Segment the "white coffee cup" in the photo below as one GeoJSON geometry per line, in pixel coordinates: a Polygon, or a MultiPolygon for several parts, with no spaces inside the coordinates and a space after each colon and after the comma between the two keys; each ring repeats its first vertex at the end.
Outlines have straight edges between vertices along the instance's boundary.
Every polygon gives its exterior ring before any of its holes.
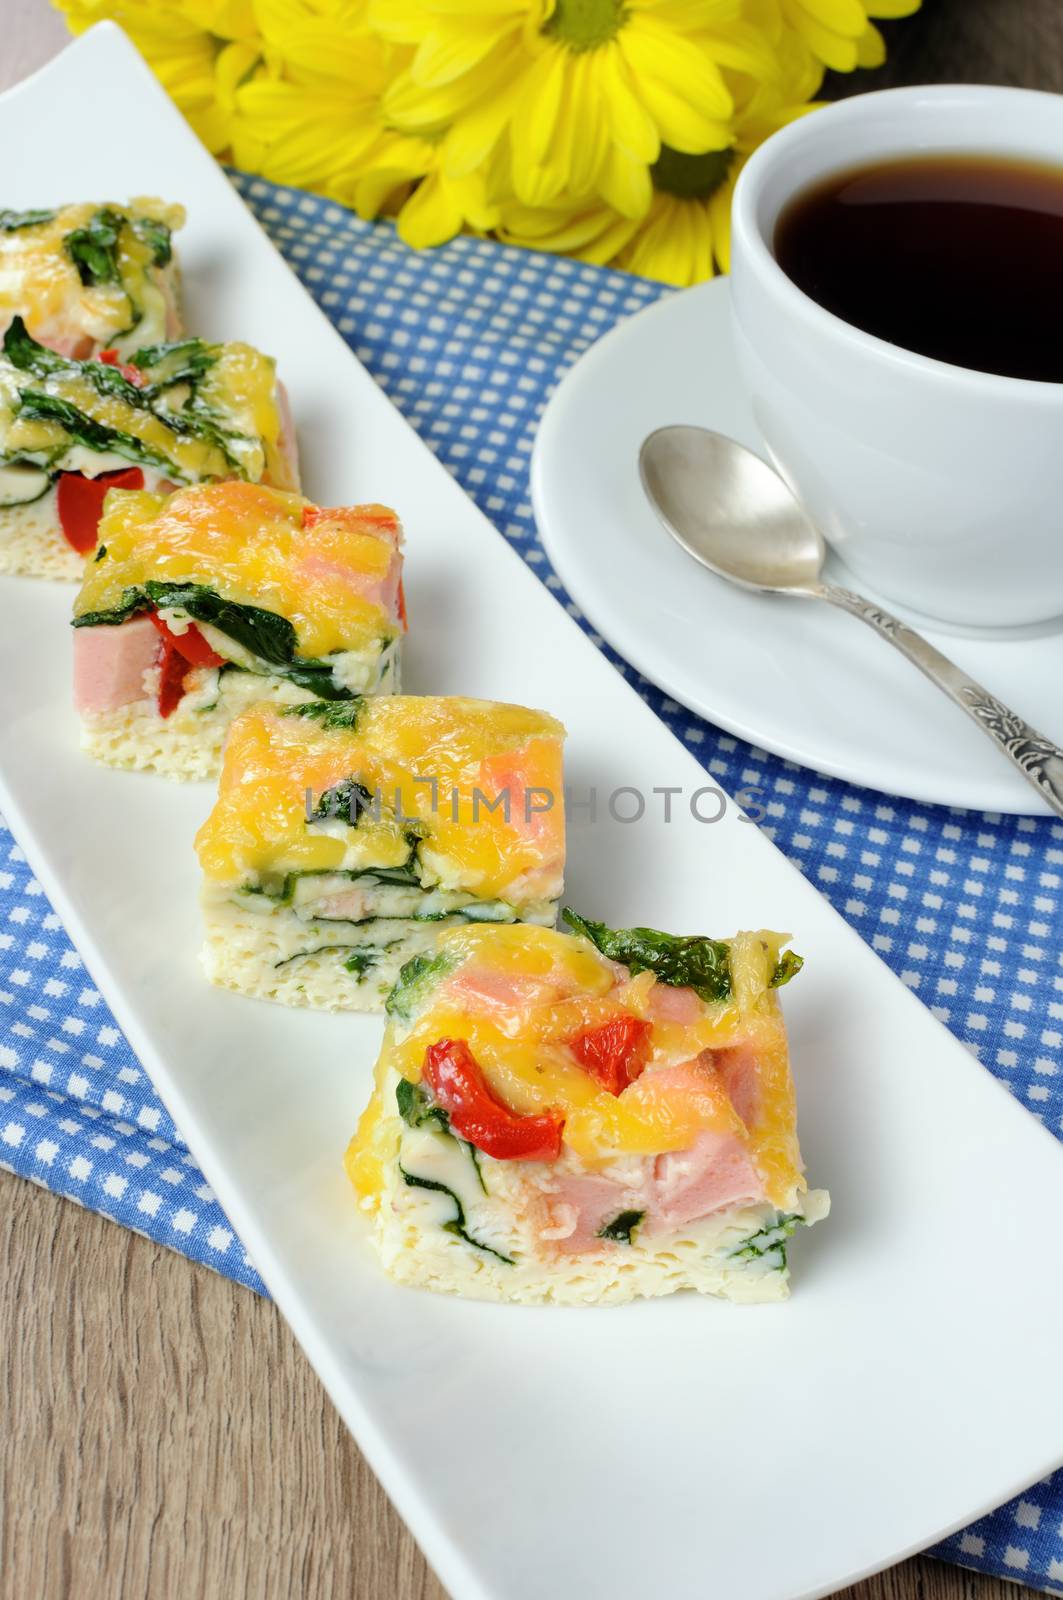
{"type": "Polygon", "coordinates": [[[892,345],[841,320],[811,299],[788,278],[772,255],[773,234],[780,213],[792,198],[830,174],[907,155],[965,153],[1063,162],[1063,97],[1019,89],[967,86],[929,86],[864,94],[801,118],[767,140],[740,175],[734,199],[731,285],[739,355],[768,451],[832,546],[866,586],[929,616],[976,627],[1027,624],[1063,615],[1063,384],[1009,378],[950,365],[892,345]]]}

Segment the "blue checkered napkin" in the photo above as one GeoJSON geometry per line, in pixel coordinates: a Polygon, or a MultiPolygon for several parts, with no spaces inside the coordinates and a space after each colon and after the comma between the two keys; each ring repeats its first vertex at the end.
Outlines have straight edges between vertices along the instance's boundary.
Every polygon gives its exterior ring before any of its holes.
{"type": "Polygon", "coordinates": [[[189,1151],[103,1001],[25,861],[22,851],[0,820],[0,1164],[265,1293],[264,1287],[189,1151]]]}
{"type": "MultiPolygon", "coordinates": [[[[1057,1135],[1063,1135],[1063,825],[1050,821],[974,814],[888,799],[800,769],[725,735],[677,706],[606,651],[724,788],[761,785],[766,832],[963,1042],[1057,1135]]],[[[464,237],[435,252],[416,255],[401,245],[390,226],[369,226],[328,202],[235,173],[237,187],[300,277],[386,392],[531,567],[574,613],[537,540],[528,495],[528,465],[537,418],[556,381],[602,332],[669,291],[621,274],[464,237]]],[[[10,838],[0,833],[0,1162],[260,1291],[262,1286],[239,1243],[10,838]]],[[[948,1559],[1063,1594],[1063,1472],[937,1548],[948,1559]]]]}

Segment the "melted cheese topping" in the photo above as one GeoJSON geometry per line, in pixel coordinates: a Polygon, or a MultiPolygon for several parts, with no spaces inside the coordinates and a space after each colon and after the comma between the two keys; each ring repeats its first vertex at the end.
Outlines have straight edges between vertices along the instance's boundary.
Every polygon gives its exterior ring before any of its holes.
{"type": "Polygon", "coordinates": [[[319,519],[303,527],[308,502],[296,495],[239,480],[185,489],[167,497],[145,491],[109,492],[97,534],[106,557],[88,564],[74,615],[118,608],[125,590],[151,580],[205,584],[224,599],[265,609],[287,617],[296,629],[299,653],[309,659],[361,648],[396,635],[398,625],[375,596],[400,558],[396,546],[397,524],[392,514],[373,506],[314,513],[319,519]]]}
{"type": "MultiPolygon", "coordinates": [[[[165,301],[154,281],[158,273],[148,241],[140,239],[128,225],[120,231],[116,257],[121,283],[84,285],[64,242],[70,233],[85,226],[102,207],[97,202],[63,206],[49,221],[10,231],[0,230],[0,327],[17,314],[23,317],[32,336],[43,343],[64,348],[64,353],[80,355],[89,351],[77,348],[81,341],[103,347],[135,324],[136,342],[144,346],[167,338],[165,301]]],[[[123,207],[108,204],[105,208],[127,218],[146,216],[166,223],[173,230],[180,228],[186,216],[182,207],[143,197],[123,207]]]]}
{"type": "Polygon", "coordinates": [[[417,819],[425,833],[421,860],[446,863],[450,887],[467,888],[483,898],[500,898],[541,871],[559,877],[564,848],[561,725],[545,714],[520,707],[453,697],[377,696],[362,702],[355,731],[324,729],[308,717],[282,716],[262,705],[234,722],[227,743],[217,806],[196,837],[199,860],[208,879],[236,884],[266,873],[349,870],[370,865],[398,866],[409,857],[408,822],[417,819]],[[320,826],[307,823],[307,794],[315,800],[346,778],[355,778],[381,800],[378,819],[365,810],[354,829],[334,820],[320,826]],[[551,794],[556,804],[527,823],[517,783],[551,794]],[[474,792],[496,800],[498,771],[512,783],[509,823],[502,808],[489,813],[474,792]]]}
{"type": "Polygon", "coordinates": [[[344,1159],[345,1170],[357,1194],[362,1198],[368,1199],[379,1194],[385,1186],[385,1166],[397,1158],[400,1138],[393,1119],[389,1127],[385,1127],[383,1095],[378,1090],[372,1096],[361,1117],[355,1134],[346,1148],[344,1159]]]}
{"type": "MultiPolygon", "coordinates": [[[[647,971],[632,977],[583,939],[547,929],[515,925],[454,928],[440,933],[437,950],[453,964],[408,1029],[390,1024],[377,1069],[378,1087],[390,1067],[412,1081],[419,1081],[426,1048],[442,1038],[465,1039],[497,1098],[521,1115],[554,1109],[565,1116],[564,1144],[589,1166],[623,1156],[648,1156],[688,1148],[704,1130],[732,1136],[750,1148],[771,1200],[780,1205],[802,1179],[796,1135],[796,1113],[783,1024],[776,996],[766,986],[782,940],[771,933],[741,934],[731,943],[732,997],[725,1003],[697,1002],[690,1021],[668,1021],[668,988],[647,971]],[[652,1021],[651,1054],[644,1073],[618,1096],[611,1095],[579,1063],[567,1045],[576,1034],[627,1013],[652,1021]],[[749,1129],[743,1123],[719,1074],[693,1068],[701,1052],[747,1046],[756,1054],[757,1111],[749,1129]]],[[[374,1130],[383,1112],[371,1102],[354,1142],[349,1165],[356,1184],[366,1194],[379,1157],[374,1148],[374,1130]]]]}
{"type": "MultiPolygon", "coordinates": [[[[43,377],[13,369],[7,362],[0,365],[0,447],[6,457],[53,455],[72,443],[62,423],[17,416],[23,391],[38,392],[71,405],[93,421],[137,439],[154,457],[159,468],[173,479],[190,483],[229,478],[237,471],[218,443],[182,432],[168,421],[168,411],[177,414],[187,395],[187,388],[179,385],[164,391],[152,408],[132,404],[117,394],[99,391],[78,365],[43,377]]],[[[292,468],[280,446],[282,425],[273,360],[248,345],[236,342],[219,346],[217,357],[198,383],[198,399],[231,437],[226,442],[241,476],[254,482],[266,479],[280,488],[295,488],[292,468]]],[[[75,462],[62,457],[49,461],[50,467],[64,466],[76,471],[75,462]]],[[[84,455],[81,445],[71,447],[84,455]]]]}

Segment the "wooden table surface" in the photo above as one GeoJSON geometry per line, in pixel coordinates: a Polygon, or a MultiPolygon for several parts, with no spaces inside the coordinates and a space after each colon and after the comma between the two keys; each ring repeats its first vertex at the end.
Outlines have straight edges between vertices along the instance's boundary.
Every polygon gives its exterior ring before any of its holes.
{"type": "MultiPolygon", "coordinates": [[[[362,1459],[289,1331],[271,1304],[151,1242],[7,1174],[0,1172],[0,1257],[6,1264],[7,1291],[0,1300],[0,1370],[4,1417],[0,1447],[0,1594],[7,1600],[319,1600],[446,1600],[442,1589],[362,1459]]],[[[922,16],[891,28],[892,61],[878,81],[981,80],[1063,89],[1063,0],[926,0],[922,16]]],[[[918,1557],[844,1592],[844,1600],[1017,1600],[1017,1587],[918,1557]]],[[[19,79],[62,47],[65,24],[42,0],[0,0],[4,24],[0,54],[0,89],[19,79]]]]}

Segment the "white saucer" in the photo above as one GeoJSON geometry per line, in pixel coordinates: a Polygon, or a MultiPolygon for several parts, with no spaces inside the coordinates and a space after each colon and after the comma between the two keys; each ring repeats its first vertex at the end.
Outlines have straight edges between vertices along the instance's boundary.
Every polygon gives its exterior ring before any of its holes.
{"type": "MultiPolygon", "coordinates": [[[[596,344],[561,381],[541,420],[532,465],[532,503],[553,567],[586,616],[621,655],[678,701],[734,734],[805,766],[892,794],[979,810],[1043,815],[1046,807],[977,729],[908,663],[857,621],[825,605],[743,593],[698,566],[661,529],[642,492],[637,469],[638,446],[652,430],[675,422],[717,428],[765,454],[737,368],[726,279],[666,298],[624,323],[596,344]]],[[[971,636],[893,608],[1043,733],[1063,744],[1063,627],[971,636]]],[[[832,575],[861,588],[837,563],[832,575]]]]}

